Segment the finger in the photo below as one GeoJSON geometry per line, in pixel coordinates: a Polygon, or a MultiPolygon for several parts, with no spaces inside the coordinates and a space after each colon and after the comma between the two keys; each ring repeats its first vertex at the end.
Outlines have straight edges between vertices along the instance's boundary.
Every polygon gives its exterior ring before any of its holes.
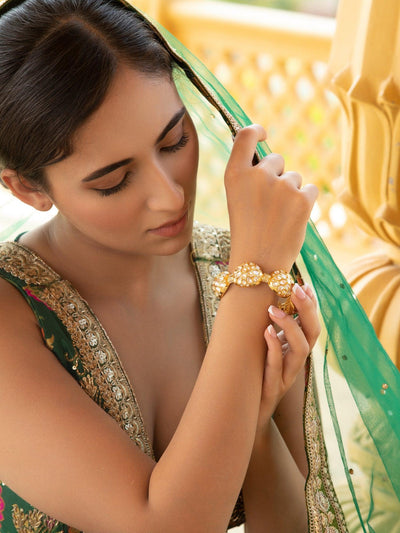
{"type": "Polygon", "coordinates": [[[304,211],[304,215],[305,213],[309,219],[312,209],[316,200],[318,196],[318,189],[315,185],[311,184],[306,184],[298,191],[304,201],[303,205],[304,211]]]}
{"type": "Polygon", "coordinates": [[[266,131],[261,125],[254,124],[238,131],[235,138],[231,154],[227,166],[227,171],[252,166],[253,159],[258,142],[264,141],[266,138],[266,131]]]}
{"type": "Polygon", "coordinates": [[[266,171],[271,172],[277,176],[283,175],[285,162],[283,157],[280,154],[272,153],[262,159],[258,165],[260,167],[264,168],[266,171]]]}
{"type": "Polygon", "coordinates": [[[317,187],[313,184],[307,184],[302,187],[301,191],[304,196],[306,196],[312,205],[314,204],[318,196],[319,192],[317,187]]]}
{"type": "Polygon", "coordinates": [[[303,291],[306,293],[315,304],[316,305],[317,303],[316,296],[314,292],[308,283],[304,283],[302,286],[303,291]]]}
{"type": "Polygon", "coordinates": [[[288,341],[287,340],[286,338],[283,330],[282,330],[278,332],[277,335],[281,343],[282,344],[288,341]]]}
{"type": "Polygon", "coordinates": [[[302,184],[302,178],[300,174],[296,172],[291,171],[287,171],[282,177],[282,179],[283,179],[297,189],[300,189],[302,184]]]}
{"type": "Polygon", "coordinates": [[[301,326],[310,348],[311,349],[314,345],[320,333],[321,329],[317,311],[317,302],[312,290],[309,286],[305,287],[295,284],[292,291],[291,299],[296,308],[301,326]]]}
{"type": "Polygon", "coordinates": [[[268,349],[265,366],[265,373],[264,380],[267,381],[267,387],[272,387],[269,392],[272,394],[274,390],[278,391],[282,378],[282,350],[281,345],[273,325],[271,323],[265,331],[264,335],[268,349]]]}
{"type": "Polygon", "coordinates": [[[308,351],[308,342],[302,329],[294,318],[275,306],[270,306],[268,310],[271,319],[284,332],[284,342],[287,342],[291,347],[293,351],[308,351]]]}
{"type": "Polygon", "coordinates": [[[306,358],[310,350],[306,337],[302,330],[293,318],[274,306],[270,306],[269,313],[271,318],[284,332],[290,348],[283,362],[282,379],[287,389],[295,380],[299,372],[304,366],[306,358]]]}
{"type": "MultiPolygon", "coordinates": [[[[280,330],[277,334],[279,339],[281,343],[282,344],[286,342],[287,342],[284,331],[282,330],[280,330]]],[[[301,322],[299,317],[297,316],[293,316],[293,318],[298,325],[300,328],[301,326],[301,322]]]]}

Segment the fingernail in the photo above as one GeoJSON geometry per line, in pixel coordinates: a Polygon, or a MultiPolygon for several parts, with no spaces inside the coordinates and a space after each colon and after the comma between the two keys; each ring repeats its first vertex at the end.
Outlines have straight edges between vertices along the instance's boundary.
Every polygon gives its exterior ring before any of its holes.
{"type": "Polygon", "coordinates": [[[267,328],[269,335],[274,338],[277,338],[277,334],[275,329],[271,323],[267,328]]]}
{"type": "Polygon", "coordinates": [[[293,291],[298,298],[303,300],[306,298],[306,294],[299,284],[296,283],[293,288],[293,291]]]}
{"type": "Polygon", "coordinates": [[[268,310],[269,314],[275,318],[280,319],[285,317],[286,315],[284,311],[272,305],[268,308],[268,310]]]}

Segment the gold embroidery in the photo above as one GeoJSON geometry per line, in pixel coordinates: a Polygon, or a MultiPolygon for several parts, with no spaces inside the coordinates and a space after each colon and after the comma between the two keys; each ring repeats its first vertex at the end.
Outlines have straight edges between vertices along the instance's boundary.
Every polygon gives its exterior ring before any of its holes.
{"type": "Polygon", "coordinates": [[[50,350],[52,350],[54,347],[54,336],[53,334],[50,338],[46,338],[45,341],[50,350]]]}
{"type": "Polygon", "coordinates": [[[82,378],[82,386],[91,398],[97,403],[98,403],[100,394],[100,391],[92,376],[88,375],[82,378]]]}
{"type": "Polygon", "coordinates": [[[60,279],[60,276],[57,274],[47,265],[32,251],[13,242],[1,243],[1,257],[0,266],[6,271],[18,278],[23,279],[28,285],[46,285],[60,279]]]}
{"type": "Polygon", "coordinates": [[[309,467],[309,473],[306,484],[306,499],[310,533],[344,533],[348,532],[343,512],[337,498],[328,468],[328,464],[322,429],[313,388],[313,367],[312,360],[310,360],[308,381],[305,402],[304,426],[306,439],[306,445],[309,467]]]}
{"type": "Polygon", "coordinates": [[[218,229],[211,226],[195,224],[193,231],[192,249],[193,251],[193,260],[195,265],[201,302],[203,319],[205,322],[205,335],[207,343],[210,339],[212,328],[217,311],[219,302],[212,290],[212,281],[217,274],[224,270],[224,266],[229,262],[230,246],[229,230],[218,229]]]}
{"type": "MultiPolygon", "coordinates": [[[[12,507],[12,516],[14,527],[18,533],[56,533],[55,529],[59,524],[59,522],[47,516],[43,513],[35,509],[32,510],[26,513],[15,504],[12,507]]],[[[63,533],[60,529],[58,533],[63,533]]]]}

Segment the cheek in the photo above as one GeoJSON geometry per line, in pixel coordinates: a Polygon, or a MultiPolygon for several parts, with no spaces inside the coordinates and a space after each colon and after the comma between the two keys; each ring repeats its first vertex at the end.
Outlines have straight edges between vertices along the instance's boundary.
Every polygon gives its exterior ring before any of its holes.
{"type": "Polygon", "coordinates": [[[125,195],[122,191],[112,196],[103,198],[95,193],[88,195],[86,194],[84,199],[80,198],[66,205],[60,205],[59,209],[62,215],[73,225],[80,230],[102,234],[106,232],[123,231],[125,226],[130,232],[134,226],[133,222],[139,218],[138,213],[139,208],[132,199],[130,195],[125,195]]]}

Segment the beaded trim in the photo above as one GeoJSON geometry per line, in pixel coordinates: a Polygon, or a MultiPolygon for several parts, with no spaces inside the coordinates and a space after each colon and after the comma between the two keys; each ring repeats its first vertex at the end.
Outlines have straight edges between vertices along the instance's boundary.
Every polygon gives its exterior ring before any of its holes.
{"type": "Polygon", "coordinates": [[[309,526],[308,533],[348,533],[344,515],[336,495],[329,471],[326,448],[325,448],[322,428],[315,397],[312,358],[308,361],[309,372],[305,397],[304,418],[304,428],[309,469],[309,473],[306,484],[306,498],[309,526]]]}

